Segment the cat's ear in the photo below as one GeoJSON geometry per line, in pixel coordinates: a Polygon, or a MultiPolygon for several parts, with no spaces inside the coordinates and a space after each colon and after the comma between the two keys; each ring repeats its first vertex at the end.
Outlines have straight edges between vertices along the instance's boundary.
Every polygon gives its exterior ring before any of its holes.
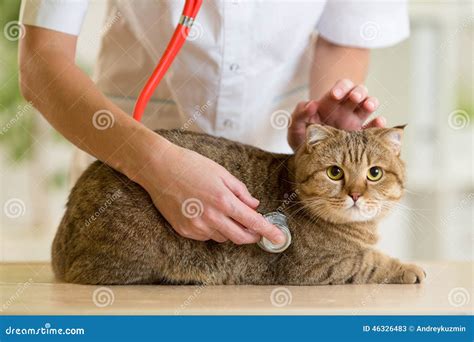
{"type": "Polygon", "coordinates": [[[333,136],[334,132],[332,131],[335,129],[328,126],[324,126],[319,124],[312,124],[307,127],[306,132],[306,145],[309,150],[314,146],[320,142],[332,136],[333,136]]]}
{"type": "Polygon", "coordinates": [[[383,140],[392,150],[397,156],[400,155],[404,130],[406,126],[406,125],[396,126],[392,128],[382,129],[381,135],[380,136],[383,140]]]}

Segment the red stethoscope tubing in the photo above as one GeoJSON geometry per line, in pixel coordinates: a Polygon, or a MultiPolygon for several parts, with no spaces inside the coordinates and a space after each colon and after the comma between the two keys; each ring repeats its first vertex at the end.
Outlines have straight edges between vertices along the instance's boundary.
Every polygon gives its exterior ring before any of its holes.
{"type": "MultiPolygon", "coordinates": [[[[173,35],[164,53],[155,69],[142,90],[136,102],[133,114],[133,118],[138,121],[141,121],[142,116],[147,105],[156,88],[162,79],[186,40],[190,30],[190,26],[182,23],[180,19],[180,22],[177,26],[173,35]]],[[[194,20],[198,12],[202,2],[202,0],[186,0],[182,14],[182,18],[186,18],[194,20]]]]}

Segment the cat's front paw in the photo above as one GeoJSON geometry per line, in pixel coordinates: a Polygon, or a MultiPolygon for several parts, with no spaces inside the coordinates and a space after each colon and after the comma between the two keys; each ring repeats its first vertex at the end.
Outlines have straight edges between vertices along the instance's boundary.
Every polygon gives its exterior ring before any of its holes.
{"type": "Polygon", "coordinates": [[[401,265],[400,274],[400,283],[405,284],[411,284],[422,283],[426,277],[426,273],[423,269],[416,265],[412,264],[403,264],[401,265]]]}

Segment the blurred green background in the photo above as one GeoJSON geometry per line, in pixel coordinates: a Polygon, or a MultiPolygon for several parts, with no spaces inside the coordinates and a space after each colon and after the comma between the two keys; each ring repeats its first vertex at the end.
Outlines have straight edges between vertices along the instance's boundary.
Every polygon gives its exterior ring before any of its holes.
{"type": "MultiPolygon", "coordinates": [[[[23,33],[21,28],[18,24],[20,5],[20,1],[6,0],[0,0],[0,25],[3,29],[0,45],[0,126],[2,129],[0,132],[0,143],[4,148],[10,165],[20,167],[22,161],[27,160],[33,156],[34,152],[34,132],[37,127],[36,112],[31,108],[31,104],[27,103],[21,95],[19,85],[18,60],[18,44],[20,37],[23,33]]],[[[65,186],[67,175],[67,168],[61,168],[49,175],[47,185],[53,188],[60,188],[65,186]]],[[[64,143],[62,136],[52,129],[49,133],[55,143],[64,143]]]]}

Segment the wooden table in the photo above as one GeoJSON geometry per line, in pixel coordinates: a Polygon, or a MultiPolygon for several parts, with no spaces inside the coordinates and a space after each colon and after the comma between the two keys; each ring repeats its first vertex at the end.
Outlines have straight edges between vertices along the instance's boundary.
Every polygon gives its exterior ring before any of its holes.
{"type": "Polygon", "coordinates": [[[12,263],[0,264],[0,310],[2,315],[33,314],[128,314],[157,315],[192,314],[277,314],[329,315],[404,314],[426,315],[437,314],[473,314],[473,262],[444,262],[442,263],[420,263],[425,269],[428,275],[427,281],[421,285],[358,285],[301,287],[289,286],[212,286],[205,287],[191,286],[85,286],[57,282],[54,278],[49,263],[12,263]]]}

